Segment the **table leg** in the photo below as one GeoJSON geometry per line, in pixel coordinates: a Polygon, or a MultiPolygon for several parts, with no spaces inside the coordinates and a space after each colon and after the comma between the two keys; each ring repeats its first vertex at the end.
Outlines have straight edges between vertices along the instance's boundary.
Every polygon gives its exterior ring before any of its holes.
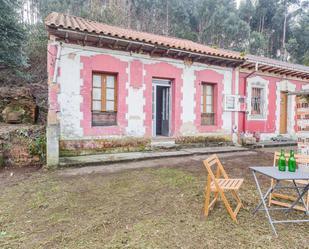
{"type": "MultiPolygon", "coordinates": [[[[279,181],[277,180],[273,187],[270,187],[264,195],[263,199],[266,200],[266,199],[270,193],[272,193],[275,189],[278,184],[279,186],[279,181]]],[[[253,212],[254,215],[258,210],[259,210],[263,203],[261,200],[260,202],[253,212]]]]}
{"type": "Polygon", "coordinates": [[[290,211],[297,203],[301,200],[305,208],[307,216],[308,215],[309,215],[308,207],[307,206],[303,198],[303,197],[307,192],[309,189],[309,184],[307,185],[306,186],[300,194],[300,192],[296,183],[294,179],[293,182],[293,183],[298,194],[298,198],[294,201],[290,207],[286,212],[290,211]]]}
{"type": "MultiPolygon", "coordinates": [[[[259,192],[262,203],[265,209],[266,215],[268,219],[272,229],[275,235],[278,236],[277,232],[275,228],[271,217],[264,197],[258,181],[256,176],[255,171],[251,171],[253,172],[253,176],[257,186],[258,192],[259,192]]],[[[270,190],[269,193],[271,192],[270,190]]]]}

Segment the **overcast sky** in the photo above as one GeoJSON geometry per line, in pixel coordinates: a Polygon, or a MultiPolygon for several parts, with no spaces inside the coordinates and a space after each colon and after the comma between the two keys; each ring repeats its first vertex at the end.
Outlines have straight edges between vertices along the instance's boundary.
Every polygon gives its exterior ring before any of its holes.
{"type": "Polygon", "coordinates": [[[241,1],[242,0],[236,0],[237,4],[237,8],[238,7],[241,1]]]}

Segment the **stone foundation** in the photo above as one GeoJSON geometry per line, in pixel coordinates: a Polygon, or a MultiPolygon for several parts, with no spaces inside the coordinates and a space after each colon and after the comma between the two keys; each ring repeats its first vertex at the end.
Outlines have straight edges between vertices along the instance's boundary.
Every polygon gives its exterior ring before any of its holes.
{"type": "Polygon", "coordinates": [[[70,156],[85,155],[105,153],[133,152],[150,150],[150,146],[151,140],[146,138],[134,138],[128,137],[130,138],[114,139],[100,139],[78,140],[61,140],[59,144],[60,148],[60,156],[70,156]]]}
{"type": "Polygon", "coordinates": [[[60,131],[59,125],[55,124],[53,125],[48,125],[46,129],[46,140],[47,144],[46,145],[47,149],[47,153],[46,157],[47,165],[49,168],[57,167],[59,163],[59,135],[60,131]]]}
{"type": "Polygon", "coordinates": [[[175,139],[175,143],[183,147],[204,147],[217,146],[221,146],[232,145],[232,140],[230,135],[219,135],[217,136],[180,136],[175,139]]]}

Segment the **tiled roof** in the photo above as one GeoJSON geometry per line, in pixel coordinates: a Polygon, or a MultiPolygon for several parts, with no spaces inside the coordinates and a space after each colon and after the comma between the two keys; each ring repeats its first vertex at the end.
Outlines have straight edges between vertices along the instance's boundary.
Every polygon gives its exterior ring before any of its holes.
{"type": "Polygon", "coordinates": [[[163,46],[170,48],[176,49],[183,50],[196,53],[233,59],[240,60],[244,59],[239,52],[227,51],[222,49],[218,49],[197,43],[188,40],[153,34],[134,30],[122,28],[101,23],[89,20],[79,17],[68,15],[61,13],[53,12],[49,14],[45,20],[45,26],[52,28],[59,28],[82,32],[94,33],[99,35],[103,35],[135,41],[148,43],[149,44],[163,46]]]}
{"type": "Polygon", "coordinates": [[[295,70],[305,72],[309,72],[309,67],[303,65],[290,63],[273,59],[265,57],[252,55],[249,54],[245,56],[246,60],[248,61],[261,63],[266,65],[278,67],[286,69],[295,70]]]}

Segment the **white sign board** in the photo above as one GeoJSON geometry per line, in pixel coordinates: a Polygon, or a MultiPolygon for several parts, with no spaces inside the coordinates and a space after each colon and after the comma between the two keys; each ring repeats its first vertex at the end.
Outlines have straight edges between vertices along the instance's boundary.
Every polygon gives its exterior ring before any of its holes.
{"type": "Polygon", "coordinates": [[[243,96],[237,95],[225,95],[224,100],[224,107],[225,111],[240,111],[244,108],[242,106],[245,102],[245,100],[243,96]]]}

